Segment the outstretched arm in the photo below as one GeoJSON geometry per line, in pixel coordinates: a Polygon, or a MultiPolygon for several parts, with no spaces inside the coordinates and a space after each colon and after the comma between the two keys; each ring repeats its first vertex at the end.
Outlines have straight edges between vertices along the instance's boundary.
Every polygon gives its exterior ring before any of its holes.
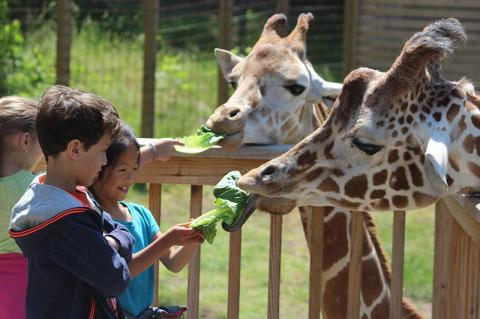
{"type": "MultiPolygon", "coordinates": [[[[155,263],[160,259],[163,261],[164,256],[171,256],[174,251],[173,246],[179,245],[183,245],[190,248],[191,252],[188,257],[181,257],[186,259],[182,266],[187,262],[189,257],[202,241],[203,243],[203,236],[199,231],[188,227],[188,224],[179,224],[181,225],[176,225],[171,228],[165,233],[157,232],[152,243],[140,251],[134,254],[132,261],[128,264],[131,275],[136,276],[155,263]]],[[[165,264],[167,268],[173,271],[169,266],[165,264]]],[[[178,271],[182,268],[180,267],[177,271],[178,271]]]]}

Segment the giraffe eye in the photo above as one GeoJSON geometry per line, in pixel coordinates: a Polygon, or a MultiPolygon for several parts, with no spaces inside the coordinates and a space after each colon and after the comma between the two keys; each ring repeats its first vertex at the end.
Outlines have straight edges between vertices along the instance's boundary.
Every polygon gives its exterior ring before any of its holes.
{"type": "Polygon", "coordinates": [[[297,96],[303,93],[306,87],[298,84],[293,84],[291,85],[284,86],[292,95],[297,96]]]}
{"type": "Polygon", "coordinates": [[[355,138],[352,140],[352,144],[359,149],[365,153],[369,155],[373,155],[379,151],[383,148],[383,146],[375,144],[368,143],[360,140],[361,139],[355,138]]]}

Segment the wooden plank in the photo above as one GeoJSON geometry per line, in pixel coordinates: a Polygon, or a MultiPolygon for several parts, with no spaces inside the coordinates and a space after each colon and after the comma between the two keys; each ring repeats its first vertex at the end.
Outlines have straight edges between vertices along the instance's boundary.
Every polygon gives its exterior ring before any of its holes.
{"type": "Polygon", "coordinates": [[[158,0],[145,0],[144,5],[144,34],[145,38],[144,43],[143,85],[142,102],[141,136],[148,137],[154,137],[155,90],[156,57],[157,45],[157,41],[156,37],[158,26],[158,0]]]}
{"type": "Polygon", "coordinates": [[[402,304],[403,292],[404,258],[405,230],[405,211],[395,211],[393,216],[394,220],[393,227],[393,238],[392,269],[391,294],[390,310],[389,319],[402,319],[402,304]]]}
{"type": "MultiPolygon", "coordinates": [[[[219,5],[219,47],[226,50],[230,50],[232,46],[232,22],[233,0],[220,0],[219,5]]],[[[228,85],[226,80],[224,77],[220,67],[217,67],[218,92],[217,101],[217,105],[221,105],[228,100],[228,85]]]]}
{"type": "Polygon", "coordinates": [[[359,1],[353,0],[346,0],[344,7],[344,17],[343,52],[343,61],[344,69],[343,71],[344,75],[348,74],[350,71],[358,66],[355,57],[354,52],[357,45],[357,31],[359,19],[358,20],[359,6],[359,1]]]}
{"type": "MultiPolygon", "coordinates": [[[[189,263],[188,272],[188,279],[187,302],[189,309],[187,313],[188,315],[188,319],[195,319],[199,318],[199,300],[200,278],[200,246],[197,251],[193,254],[189,263]]],[[[202,207],[202,195],[203,187],[198,185],[191,185],[191,192],[190,217],[195,218],[201,215],[202,207]]]]}
{"type": "Polygon", "coordinates": [[[258,160],[210,158],[191,158],[171,157],[167,162],[155,161],[144,167],[139,172],[136,178],[136,182],[163,183],[188,184],[207,185],[214,185],[228,172],[232,170],[239,170],[242,174],[263,164],[267,160],[258,160]]]}
{"type": "Polygon", "coordinates": [[[361,286],[362,264],[362,258],[363,224],[363,213],[358,211],[354,212],[352,210],[351,229],[351,245],[349,270],[348,287],[347,319],[360,319],[360,298],[361,286]]]}
{"type": "Polygon", "coordinates": [[[281,215],[277,215],[271,214],[270,237],[270,249],[269,270],[268,293],[268,312],[267,319],[279,319],[280,295],[281,253],[282,231],[282,222],[283,220],[281,215]]]}
{"type": "MultiPolygon", "coordinates": [[[[193,158],[223,158],[246,159],[260,159],[269,160],[282,154],[289,150],[294,145],[288,144],[278,144],[280,145],[256,146],[243,146],[235,150],[225,150],[218,146],[215,146],[199,154],[188,154],[177,152],[173,155],[174,157],[193,158]]],[[[154,142],[156,139],[148,138],[137,138],[138,143],[141,145],[145,145],[154,142]]]]}
{"type": "MultiPolygon", "coordinates": [[[[149,208],[153,215],[158,225],[160,225],[161,219],[161,184],[149,184],[149,208]]],[[[158,306],[159,282],[159,263],[155,263],[154,282],[154,299],[152,304],[155,306],[158,306]]]]}
{"type": "Polygon", "coordinates": [[[464,195],[454,195],[443,198],[443,201],[449,210],[456,220],[463,228],[468,235],[475,241],[480,244],[480,212],[475,206],[480,203],[480,199],[471,199],[464,195]]]}
{"type": "Polygon", "coordinates": [[[322,285],[323,258],[324,248],[323,244],[324,234],[324,223],[325,207],[312,207],[311,225],[310,244],[310,271],[309,282],[310,286],[309,293],[309,310],[308,319],[320,319],[321,309],[323,304],[322,285]]]}
{"type": "Polygon", "coordinates": [[[72,32],[71,7],[71,0],[58,0],[56,8],[57,24],[56,69],[56,84],[64,85],[68,86],[70,81],[70,66],[71,54],[72,32]]]}
{"type": "Polygon", "coordinates": [[[435,206],[435,236],[434,259],[434,274],[432,302],[432,318],[439,319],[447,319],[449,310],[449,299],[448,290],[450,287],[449,276],[448,276],[452,257],[450,248],[452,241],[452,224],[454,220],[451,216],[443,200],[439,200],[435,206]]]}
{"type": "Polygon", "coordinates": [[[229,253],[229,266],[228,289],[228,294],[227,317],[229,319],[238,319],[239,317],[240,286],[241,257],[241,229],[237,231],[230,234],[229,253]]]}
{"type": "MultiPolygon", "coordinates": [[[[433,7],[448,6],[456,6],[454,5],[463,6],[468,6],[474,8],[480,7],[480,3],[476,0],[462,0],[458,1],[454,0],[402,0],[401,5],[404,6],[418,6],[420,5],[425,6],[429,5],[433,7]]],[[[362,0],[362,3],[369,3],[383,5],[398,5],[400,1],[396,0],[362,0]]]]}

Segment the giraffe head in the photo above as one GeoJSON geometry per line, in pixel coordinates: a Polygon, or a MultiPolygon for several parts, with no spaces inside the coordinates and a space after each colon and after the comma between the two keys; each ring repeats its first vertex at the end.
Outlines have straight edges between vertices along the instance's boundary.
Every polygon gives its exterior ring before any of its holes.
{"type": "Polygon", "coordinates": [[[299,15],[295,29],[288,36],[284,37],[279,36],[286,23],[286,17],[282,14],[273,15],[266,23],[259,39],[248,56],[243,59],[228,51],[216,49],[215,54],[221,69],[226,79],[235,90],[233,94],[226,103],[217,108],[207,121],[206,125],[215,131],[228,134],[221,144],[224,148],[232,149],[244,144],[285,144],[296,143],[314,130],[311,114],[311,104],[320,102],[322,97],[336,97],[340,92],[341,84],[328,82],[322,79],[314,70],[306,57],[306,35],[313,18],[312,13],[299,15]],[[304,107],[308,103],[310,108],[304,107]]]}
{"type": "MultiPolygon", "coordinates": [[[[447,19],[433,23],[407,41],[399,56],[386,73],[362,67],[353,71],[345,78],[342,90],[327,121],[318,129],[285,154],[249,172],[239,180],[239,186],[248,191],[270,197],[281,197],[297,201],[297,205],[333,205],[355,210],[377,210],[409,209],[429,205],[445,193],[461,191],[461,179],[468,179],[468,172],[460,178],[461,171],[458,167],[459,155],[466,148],[457,142],[469,134],[465,128],[478,120],[466,116],[472,86],[465,81],[449,82],[441,77],[439,65],[441,60],[452,53],[455,47],[467,40],[462,26],[456,19],[447,19]]],[[[470,152],[464,161],[478,155],[470,152]]],[[[474,150],[476,139],[468,143],[474,150]]]]}

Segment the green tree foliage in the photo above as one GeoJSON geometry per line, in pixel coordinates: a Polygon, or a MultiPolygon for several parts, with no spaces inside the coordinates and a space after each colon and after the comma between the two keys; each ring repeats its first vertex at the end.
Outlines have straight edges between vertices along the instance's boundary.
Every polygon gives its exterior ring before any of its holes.
{"type": "Polygon", "coordinates": [[[16,94],[21,94],[30,91],[31,88],[43,81],[42,71],[39,62],[40,57],[38,52],[29,52],[32,54],[26,54],[23,52],[24,48],[24,38],[22,34],[20,22],[17,20],[9,21],[8,12],[7,0],[0,0],[0,96],[16,94]]]}

